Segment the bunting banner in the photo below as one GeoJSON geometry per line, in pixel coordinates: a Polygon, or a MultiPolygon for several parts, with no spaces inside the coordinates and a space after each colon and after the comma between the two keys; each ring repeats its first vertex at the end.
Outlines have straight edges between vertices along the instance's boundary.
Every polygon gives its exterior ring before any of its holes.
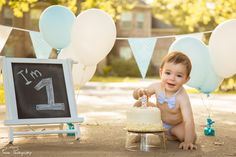
{"type": "Polygon", "coordinates": [[[34,49],[36,56],[36,58],[43,59],[48,59],[50,55],[52,49],[48,43],[43,39],[42,35],[38,32],[30,31],[29,34],[30,34],[31,40],[33,44],[34,49]]]}
{"type": "Polygon", "coordinates": [[[189,37],[189,36],[197,39],[201,41],[202,41],[203,35],[205,34],[201,33],[191,33],[191,34],[177,35],[175,37],[176,41],[177,40],[184,37],[189,37]]]}
{"type": "Polygon", "coordinates": [[[0,53],[2,51],[3,47],[4,47],[7,40],[13,28],[11,27],[0,25],[0,53]]]}
{"type": "MultiPolygon", "coordinates": [[[[116,40],[128,40],[128,42],[130,46],[134,56],[136,62],[143,79],[147,76],[146,75],[152,56],[157,40],[167,38],[173,38],[173,37],[177,40],[180,38],[188,36],[196,38],[200,40],[202,40],[204,34],[211,33],[213,32],[211,31],[206,31],[204,32],[200,32],[187,34],[173,35],[162,36],[152,37],[137,38],[133,37],[117,37],[116,40]]],[[[15,27],[11,27],[2,25],[0,25],[0,52],[1,52],[6,43],[7,40],[12,30],[12,29],[27,32],[29,32],[34,50],[37,58],[40,58],[45,59],[49,58],[52,48],[43,38],[40,33],[41,32],[37,32],[25,29],[15,27]]]]}
{"type": "Polygon", "coordinates": [[[128,41],[132,51],[137,64],[143,79],[147,76],[146,75],[151,58],[156,44],[157,38],[129,38],[128,41]]]}

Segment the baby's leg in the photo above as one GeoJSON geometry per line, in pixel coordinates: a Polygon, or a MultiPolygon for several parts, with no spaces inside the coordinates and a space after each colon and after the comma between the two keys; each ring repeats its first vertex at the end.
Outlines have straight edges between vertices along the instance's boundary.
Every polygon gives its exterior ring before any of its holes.
{"type": "Polygon", "coordinates": [[[172,128],[171,129],[170,131],[172,135],[176,136],[178,140],[182,142],[183,140],[184,142],[184,131],[185,133],[184,127],[184,123],[183,122],[177,125],[172,128]]]}
{"type": "MultiPolygon", "coordinates": [[[[183,122],[175,126],[171,129],[171,134],[172,134],[177,137],[180,142],[183,142],[184,140],[185,134],[184,136],[185,130],[184,123],[183,122]]],[[[195,133],[194,142],[192,143],[195,143],[197,138],[197,136],[195,133]]]]}

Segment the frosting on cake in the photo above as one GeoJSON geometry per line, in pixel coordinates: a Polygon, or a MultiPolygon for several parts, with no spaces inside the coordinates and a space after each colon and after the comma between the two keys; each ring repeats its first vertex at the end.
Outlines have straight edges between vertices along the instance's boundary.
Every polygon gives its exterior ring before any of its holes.
{"type": "Polygon", "coordinates": [[[146,132],[150,132],[161,131],[163,130],[163,123],[162,125],[160,110],[156,107],[131,107],[127,112],[127,123],[126,127],[128,131],[146,132]]]}

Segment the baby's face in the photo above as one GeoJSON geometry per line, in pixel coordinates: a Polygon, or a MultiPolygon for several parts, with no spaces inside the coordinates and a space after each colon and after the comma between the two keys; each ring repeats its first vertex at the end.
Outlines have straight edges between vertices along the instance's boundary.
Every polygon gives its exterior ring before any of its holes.
{"type": "Polygon", "coordinates": [[[187,71],[186,66],[180,63],[181,64],[169,63],[165,63],[162,69],[160,69],[160,72],[161,80],[163,84],[165,89],[171,92],[175,92],[184,84],[189,80],[189,77],[187,75],[187,71]]]}

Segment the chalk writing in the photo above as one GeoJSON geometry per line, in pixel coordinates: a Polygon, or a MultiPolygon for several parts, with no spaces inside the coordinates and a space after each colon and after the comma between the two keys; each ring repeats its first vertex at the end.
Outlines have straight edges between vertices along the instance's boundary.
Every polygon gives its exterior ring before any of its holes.
{"type": "Polygon", "coordinates": [[[34,88],[38,91],[45,86],[46,88],[47,97],[48,101],[48,104],[37,104],[36,106],[36,110],[65,110],[65,108],[64,103],[55,103],[54,96],[53,86],[52,82],[52,78],[45,78],[41,80],[34,88]]]}
{"type": "Polygon", "coordinates": [[[28,69],[26,68],[25,70],[21,70],[16,74],[22,76],[25,81],[25,85],[29,85],[33,82],[28,78],[25,76],[28,75],[28,74],[32,77],[30,78],[36,79],[36,77],[38,77],[42,76],[41,72],[37,70],[31,71],[30,74],[28,73],[28,69]]]}

